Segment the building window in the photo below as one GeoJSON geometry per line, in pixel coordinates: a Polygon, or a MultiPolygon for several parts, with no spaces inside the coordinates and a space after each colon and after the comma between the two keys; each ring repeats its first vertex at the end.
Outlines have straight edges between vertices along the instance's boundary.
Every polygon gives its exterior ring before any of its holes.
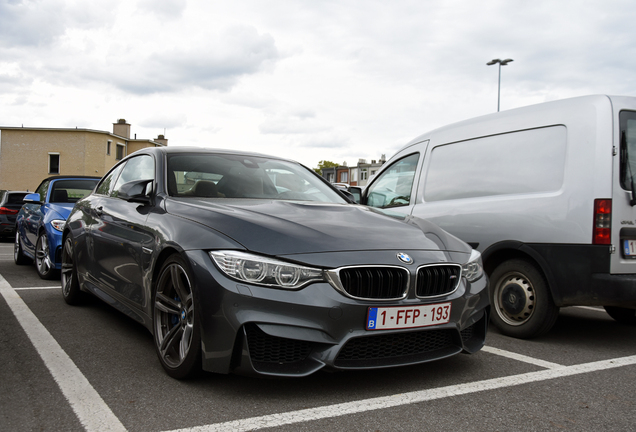
{"type": "Polygon", "coordinates": [[[349,182],[348,181],[348,172],[345,171],[340,173],[340,182],[345,183],[349,182]]]}
{"type": "Polygon", "coordinates": [[[125,146],[123,145],[117,144],[116,149],[116,159],[119,160],[123,159],[123,158],[125,155],[125,146]]]}
{"type": "Polygon", "coordinates": [[[334,175],[333,173],[327,173],[327,180],[331,183],[333,183],[334,175]]]}
{"type": "Polygon", "coordinates": [[[58,153],[49,153],[49,168],[48,173],[51,174],[59,174],[60,172],[60,154],[58,153]]]}
{"type": "Polygon", "coordinates": [[[109,155],[111,154],[111,147],[112,141],[108,140],[110,141],[107,141],[107,147],[106,154],[109,155]]]}
{"type": "Polygon", "coordinates": [[[360,172],[360,180],[363,181],[368,179],[368,173],[366,168],[362,168],[360,172]]]}

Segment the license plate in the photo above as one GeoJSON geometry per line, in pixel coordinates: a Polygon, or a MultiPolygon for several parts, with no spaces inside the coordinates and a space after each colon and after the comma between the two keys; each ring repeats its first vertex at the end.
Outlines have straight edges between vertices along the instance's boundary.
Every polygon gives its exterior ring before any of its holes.
{"type": "Polygon", "coordinates": [[[366,328],[368,330],[379,330],[398,329],[413,328],[431,326],[447,323],[450,321],[451,309],[451,302],[437,304],[412,306],[372,307],[368,309],[366,328]]]}
{"type": "Polygon", "coordinates": [[[629,257],[636,257],[636,240],[624,240],[624,256],[629,257]]]}

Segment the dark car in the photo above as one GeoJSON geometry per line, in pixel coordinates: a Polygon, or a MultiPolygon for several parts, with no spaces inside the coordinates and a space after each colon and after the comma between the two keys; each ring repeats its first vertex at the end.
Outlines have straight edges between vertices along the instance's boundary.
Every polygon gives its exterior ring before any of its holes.
{"type": "Polygon", "coordinates": [[[424,220],[396,215],[352,204],[311,170],[295,162],[257,154],[195,148],[165,147],[140,150],[122,160],[104,177],[93,193],[79,201],[68,218],[63,241],[62,292],[67,304],[77,304],[88,291],[147,327],[153,333],[157,354],[164,369],[171,377],[184,378],[201,370],[277,376],[305,376],[323,368],[339,370],[379,368],[413,364],[444,358],[462,352],[472,353],[484,346],[489,310],[487,278],[482,269],[480,255],[463,242],[424,220]]]}
{"type": "Polygon", "coordinates": [[[0,190],[0,238],[13,238],[15,234],[16,217],[23,204],[23,198],[29,192],[23,191],[16,191],[0,190]]]}
{"type": "Polygon", "coordinates": [[[16,264],[22,265],[34,261],[39,276],[43,279],[51,279],[57,276],[61,267],[61,254],[62,232],[66,219],[77,201],[92,192],[100,177],[72,176],[57,176],[44,179],[33,194],[27,194],[24,198],[24,203],[17,216],[14,249],[14,259],[16,264]]]}

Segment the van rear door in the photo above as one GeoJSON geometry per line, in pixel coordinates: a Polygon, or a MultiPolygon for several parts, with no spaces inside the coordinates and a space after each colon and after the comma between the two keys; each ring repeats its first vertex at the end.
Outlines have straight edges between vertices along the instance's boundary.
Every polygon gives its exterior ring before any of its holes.
{"type": "MultiPolygon", "coordinates": [[[[610,271],[613,274],[627,274],[636,273],[636,190],[632,191],[636,186],[636,105],[628,109],[619,109],[615,103],[617,125],[614,140],[617,153],[614,159],[613,190],[611,213],[611,243],[616,249],[612,255],[610,271]]],[[[599,226],[599,216],[595,215],[595,225],[599,226]]]]}

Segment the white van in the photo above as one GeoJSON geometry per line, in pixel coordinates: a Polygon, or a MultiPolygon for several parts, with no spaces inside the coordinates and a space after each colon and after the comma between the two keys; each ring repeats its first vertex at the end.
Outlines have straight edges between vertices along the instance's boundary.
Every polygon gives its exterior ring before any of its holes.
{"type": "Polygon", "coordinates": [[[484,116],[434,130],[411,141],[386,163],[361,196],[362,204],[428,219],[481,251],[490,282],[493,321],[504,334],[524,338],[536,336],[548,331],[556,320],[560,307],[578,305],[603,306],[614,319],[625,324],[636,325],[636,214],[633,177],[636,172],[636,97],[615,97],[596,95],[545,103],[484,116]]]}

